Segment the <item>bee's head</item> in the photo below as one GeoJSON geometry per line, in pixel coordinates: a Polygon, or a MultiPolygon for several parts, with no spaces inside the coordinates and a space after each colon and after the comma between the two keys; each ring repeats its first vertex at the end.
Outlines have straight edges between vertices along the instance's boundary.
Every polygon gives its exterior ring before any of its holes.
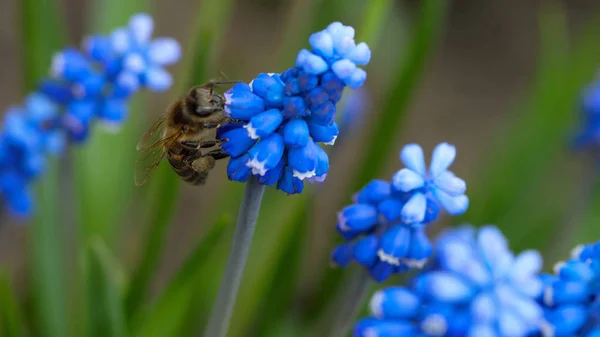
{"type": "Polygon", "coordinates": [[[197,86],[190,89],[186,97],[186,102],[190,112],[199,117],[205,117],[217,112],[223,111],[225,101],[222,95],[216,93],[206,86],[197,86]]]}

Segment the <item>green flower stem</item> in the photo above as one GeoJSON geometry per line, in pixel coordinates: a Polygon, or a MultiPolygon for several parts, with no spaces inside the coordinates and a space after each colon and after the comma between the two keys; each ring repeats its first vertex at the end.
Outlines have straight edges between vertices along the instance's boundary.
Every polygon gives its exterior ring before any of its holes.
{"type": "Polygon", "coordinates": [[[341,295],[343,297],[335,303],[342,303],[337,311],[330,335],[328,336],[335,337],[343,337],[347,335],[349,330],[354,323],[358,315],[363,307],[364,303],[367,298],[372,281],[368,272],[361,267],[357,272],[349,281],[341,295]]]}
{"type": "Polygon", "coordinates": [[[247,260],[264,191],[264,186],[259,184],[258,179],[253,176],[247,182],[237,221],[230,253],[214,308],[204,335],[206,337],[225,337],[227,333],[235,302],[247,260]]]}

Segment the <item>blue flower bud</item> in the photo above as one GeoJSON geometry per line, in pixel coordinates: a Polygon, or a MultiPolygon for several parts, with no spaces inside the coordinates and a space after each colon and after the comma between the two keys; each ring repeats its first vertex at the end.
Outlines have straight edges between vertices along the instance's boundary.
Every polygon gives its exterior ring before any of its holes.
{"type": "Polygon", "coordinates": [[[543,328],[543,330],[549,330],[552,331],[543,334],[547,336],[569,336],[575,333],[584,325],[587,320],[588,315],[584,307],[577,305],[568,305],[549,311],[546,315],[546,321],[552,325],[543,328]]]}
{"type": "Polygon", "coordinates": [[[400,200],[394,198],[390,198],[384,200],[380,202],[378,206],[378,210],[385,219],[389,222],[395,222],[401,220],[401,212],[404,205],[400,200]]]}
{"type": "Polygon", "coordinates": [[[326,31],[322,31],[312,34],[309,38],[309,44],[313,47],[314,51],[320,55],[325,58],[332,58],[334,55],[334,51],[333,40],[330,34],[326,31]]]}
{"type": "MultiPolygon", "coordinates": [[[[250,119],[250,123],[246,124],[244,127],[247,131],[249,137],[253,139],[264,138],[268,136],[274,132],[279,127],[283,120],[283,117],[281,113],[278,109],[270,109],[255,116],[250,119]]],[[[284,139],[285,141],[285,134],[284,139]]]]}
{"type": "Polygon", "coordinates": [[[364,42],[360,42],[362,43],[357,44],[353,51],[349,54],[347,56],[349,60],[356,64],[361,65],[365,65],[369,63],[371,57],[371,53],[370,49],[366,43],[364,42]]]}
{"type": "Polygon", "coordinates": [[[321,106],[311,109],[311,121],[317,124],[328,126],[332,124],[335,121],[336,107],[332,102],[328,101],[321,106]]]}
{"type": "Polygon", "coordinates": [[[235,119],[248,120],[265,110],[264,101],[258,96],[253,93],[248,85],[243,83],[238,83],[227,91],[224,95],[226,101],[225,106],[224,113],[229,116],[235,119]]]}
{"type": "Polygon", "coordinates": [[[421,295],[432,298],[437,301],[448,303],[464,302],[472,298],[474,291],[467,283],[450,273],[442,271],[436,271],[423,274],[418,276],[415,283],[415,288],[421,295]]]}
{"type": "Polygon", "coordinates": [[[356,261],[361,264],[367,267],[372,266],[376,262],[377,258],[377,251],[379,247],[379,240],[376,235],[369,235],[357,241],[354,246],[353,255],[356,261]]]}
{"type": "Polygon", "coordinates": [[[357,69],[356,65],[348,59],[342,59],[333,63],[331,67],[333,71],[337,76],[339,78],[346,83],[352,76],[357,69]]]}
{"type": "Polygon", "coordinates": [[[319,80],[317,76],[308,74],[300,74],[297,79],[298,79],[298,87],[300,90],[300,92],[307,92],[312,90],[316,88],[319,82],[319,80]]]}
{"type": "Polygon", "coordinates": [[[289,149],[288,154],[288,161],[289,165],[293,170],[294,177],[296,177],[302,180],[316,176],[317,156],[317,150],[318,146],[310,139],[308,143],[305,147],[294,147],[289,149]]]}
{"type": "Polygon", "coordinates": [[[102,108],[100,112],[100,117],[104,123],[110,127],[117,128],[119,127],[128,115],[128,110],[126,104],[122,100],[112,99],[105,100],[102,108]]]}
{"type": "Polygon", "coordinates": [[[180,59],[181,55],[181,49],[178,42],[171,38],[157,38],[150,43],[148,51],[148,58],[153,62],[159,65],[168,65],[176,63],[180,59]]]}
{"type": "Polygon", "coordinates": [[[357,203],[366,203],[370,204],[375,205],[391,196],[391,189],[390,185],[387,181],[381,180],[373,180],[370,182],[354,196],[354,201],[357,203]]]}
{"type": "Polygon", "coordinates": [[[448,171],[444,171],[436,177],[434,181],[437,187],[438,187],[447,193],[451,196],[457,196],[466,193],[466,185],[465,181],[455,176],[452,172],[448,171]]]}
{"type": "Polygon", "coordinates": [[[83,48],[87,55],[88,55],[93,59],[102,63],[108,61],[112,56],[113,52],[112,48],[112,44],[109,38],[102,36],[91,36],[86,38],[83,45],[83,48]]]}
{"type": "Polygon", "coordinates": [[[162,91],[166,90],[171,87],[172,83],[172,78],[169,72],[159,67],[154,67],[147,69],[142,78],[142,82],[147,86],[147,88],[153,91],[162,91]]]}
{"type": "Polygon", "coordinates": [[[369,267],[369,272],[373,279],[377,282],[383,282],[392,275],[396,271],[398,266],[396,266],[380,260],[377,260],[376,263],[369,267]]]}
{"type": "Polygon", "coordinates": [[[426,176],[426,169],[423,151],[419,145],[415,144],[411,144],[404,146],[400,154],[401,161],[407,166],[406,167],[422,176],[426,176]]]}
{"type": "Polygon", "coordinates": [[[569,281],[585,281],[590,282],[595,276],[595,274],[587,264],[581,261],[575,261],[571,260],[561,265],[563,266],[556,272],[563,279],[569,281]]]}
{"type": "Polygon", "coordinates": [[[459,215],[464,213],[468,209],[469,203],[469,198],[465,195],[461,195],[453,197],[443,191],[438,189],[435,193],[436,197],[447,212],[452,215],[459,215]]]}
{"type": "Polygon", "coordinates": [[[282,107],[282,102],[284,95],[284,84],[280,78],[277,74],[270,75],[268,74],[262,73],[249,84],[253,92],[257,95],[264,99],[265,102],[268,107],[282,107]]]}
{"type": "Polygon", "coordinates": [[[110,35],[110,41],[112,48],[113,52],[121,55],[128,51],[131,47],[130,34],[126,28],[120,28],[113,31],[110,35]]]}
{"type": "Polygon", "coordinates": [[[403,222],[408,224],[415,223],[420,223],[424,221],[426,211],[427,201],[426,197],[421,193],[415,193],[406,203],[403,207],[401,213],[403,222]]]}
{"type": "Polygon", "coordinates": [[[338,125],[335,122],[330,125],[326,126],[319,124],[315,123],[311,120],[308,124],[310,134],[315,142],[322,142],[327,145],[334,145],[335,142],[339,133],[338,125]]]}
{"type": "Polygon", "coordinates": [[[304,186],[303,181],[293,176],[292,169],[288,166],[286,166],[283,171],[282,176],[278,182],[277,187],[278,189],[283,191],[290,195],[293,194],[297,194],[302,193],[304,186]]]}
{"type": "Polygon", "coordinates": [[[424,186],[425,182],[422,176],[415,172],[407,168],[404,168],[399,171],[393,176],[392,181],[392,185],[395,191],[405,192],[409,192],[415,189],[420,188],[424,186]]]}
{"type": "Polygon", "coordinates": [[[102,94],[102,92],[106,83],[105,79],[101,76],[97,74],[90,74],[90,76],[85,77],[78,83],[74,86],[73,91],[73,95],[77,98],[92,97],[96,97],[102,94]]]}
{"type": "Polygon", "coordinates": [[[220,135],[221,139],[227,139],[227,141],[223,142],[222,145],[223,150],[232,157],[238,157],[246,153],[251,148],[257,143],[256,139],[251,138],[245,128],[236,128],[231,130],[220,135]]]}
{"type": "Polygon", "coordinates": [[[377,213],[377,209],[373,206],[365,204],[355,204],[345,207],[338,215],[338,225],[341,231],[347,232],[348,231],[367,231],[377,224],[378,217],[377,213]]]}
{"type": "Polygon", "coordinates": [[[404,226],[393,226],[384,233],[381,238],[380,245],[382,253],[379,253],[379,258],[385,262],[396,266],[400,265],[400,259],[406,256],[410,247],[411,234],[409,229],[404,226]]]}
{"type": "Polygon", "coordinates": [[[9,211],[15,216],[20,217],[24,217],[30,214],[33,210],[34,202],[33,197],[30,192],[27,190],[25,184],[22,189],[12,194],[7,198],[5,199],[8,205],[9,211]]]}
{"type": "Polygon", "coordinates": [[[24,161],[24,170],[25,174],[29,177],[38,177],[45,170],[46,164],[46,160],[42,152],[36,152],[34,153],[30,153],[25,156],[24,161]]]}
{"type": "Polygon", "coordinates": [[[316,87],[309,92],[307,96],[310,108],[315,108],[324,104],[329,100],[329,95],[326,90],[321,87],[316,87]]]}
{"type": "Polygon", "coordinates": [[[332,261],[335,265],[346,268],[352,261],[353,259],[353,244],[346,243],[337,246],[333,251],[332,256],[332,261]]]}
{"type": "Polygon", "coordinates": [[[367,78],[367,74],[363,69],[357,68],[356,68],[349,78],[344,79],[345,84],[349,86],[350,88],[357,89],[361,87],[363,85],[367,78]]]}
{"type": "Polygon", "coordinates": [[[305,147],[309,144],[310,136],[308,125],[304,119],[293,119],[287,122],[283,128],[283,135],[285,144],[291,147],[296,147],[298,148],[305,147]]]}
{"type": "Polygon", "coordinates": [[[412,318],[418,314],[421,309],[421,302],[418,296],[417,296],[409,290],[403,287],[391,287],[379,291],[374,294],[370,302],[370,308],[375,317],[379,318],[400,320],[412,318]]]}
{"type": "Polygon", "coordinates": [[[291,79],[298,76],[299,72],[298,68],[294,67],[293,67],[291,68],[290,68],[285,71],[280,75],[281,81],[285,83],[291,79]]]}
{"type": "Polygon", "coordinates": [[[228,179],[241,182],[244,182],[248,180],[252,174],[251,169],[247,165],[248,160],[249,162],[249,157],[246,153],[245,155],[238,157],[230,159],[228,163],[227,170],[228,179]]]}
{"type": "Polygon", "coordinates": [[[287,118],[302,117],[306,117],[311,112],[307,108],[305,102],[303,98],[299,96],[286,96],[283,100],[283,116],[287,118]]]}
{"type": "Polygon", "coordinates": [[[422,268],[427,261],[427,260],[431,255],[432,251],[432,247],[431,243],[423,229],[416,229],[411,231],[411,235],[410,244],[409,250],[407,254],[407,259],[403,259],[403,263],[408,265],[409,267],[418,268],[422,268]]]}
{"type": "Polygon", "coordinates": [[[329,66],[325,60],[319,56],[314,54],[307,50],[303,48],[299,53],[296,60],[296,67],[301,69],[308,74],[317,75],[321,74],[325,72],[329,69],[329,66]]]}
{"type": "Polygon", "coordinates": [[[76,82],[90,74],[90,68],[88,60],[78,51],[74,49],[68,49],[55,55],[52,61],[51,70],[53,76],[63,78],[69,81],[76,82]]]}
{"type": "Polygon", "coordinates": [[[343,89],[345,84],[343,82],[334,72],[330,71],[322,75],[321,81],[321,85],[320,86],[326,90],[328,92],[341,92],[343,89]]]}
{"type": "Polygon", "coordinates": [[[58,106],[53,102],[46,95],[39,93],[34,93],[27,96],[25,100],[25,107],[27,111],[28,117],[32,122],[37,123],[43,123],[50,120],[54,119],[58,112],[58,106]]]}
{"type": "Polygon", "coordinates": [[[569,303],[577,303],[585,300],[589,296],[589,292],[587,284],[583,282],[569,281],[560,281],[548,286],[544,289],[543,300],[545,305],[548,306],[561,305],[569,303]]]}
{"type": "Polygon", "coordinates": [[[329,168],[329,158],[326,152],[319,146],[315,145],[314,147],[316,154],[317,162],[315,172],[315,176],[307,179],[308,182],[313,183],[317,182],[322,183],[326,179],[329,168]]]}
{"type": "Polygon", "coordinates": [[[297,76],[292,78],[288,79],[285,83],[284,90],[284,94],[288,96],[300,95],[301,91],[297,76]]]}
{"type": "Polygon", "coordinates": [[[437,145],[433,152],[432,159],[430,167],[430,172],[433,177],[436,177],[448,168],[453,162],[455,158],[456,154],[456,150],[454,146],[447,143],[441,143],[437,145]]]}
{"type": "Polygon", "coordinates": [[[354,337],[387,337],[410,336],[415,336],[416,330],[415,325],[408,322],[392,320],[380,320],[371,318],[361,319],[354,329],[354,337]]]}
{"type": "Polygon", "coordinates": [[[275,167],[282,158],[284,150],[284,145],[283,138],[278,133],[274,133],[269,136],[262,139],[248,151],[249,159],[247,166],[251,168],[253,174],[257,174],[263,176],[265,175],[267,171],[275,167]]]}
{"type": "Polygon", "coordinates": [[[282,158],[279,162],[275,168],[268,170],[266,174],[263,176],[259,176],[259,183],[263,185],[270,186],[272,186],[276,184],[282,176],[284,167],[285,167],[285,160],[283,156],[282,158]]]}
{"type": "Polygon", "coordinates": [[[129,21],[129,26],[131,31],[134,38],[137,43],[142,44],[146,42],[150,39],[153,29],[154,24],[152,18],[147,14],[143,13],[139,13],[131,17],[129,21]]]}
{"type": "Polygon", "coordinates": [[[66,104],[72,100],[73,98],[70,88],[59,82],[54,80],[43,80],[40,84],[39,91],[48,96],[55,101],[60,104],[66,104]]]}

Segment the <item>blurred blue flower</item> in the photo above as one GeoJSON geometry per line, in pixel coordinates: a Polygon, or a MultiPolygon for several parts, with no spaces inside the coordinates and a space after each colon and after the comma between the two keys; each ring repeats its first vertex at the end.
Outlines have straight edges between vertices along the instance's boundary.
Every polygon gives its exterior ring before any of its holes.
{"type": "Polygon", "coordinates": [[[17,215],[28,215],[32,212],[33,202],[30,187],[33,180],[44,172],[47,154],[62,154],[68,140],[79,142],[86,140],[93,121],[98,120],[111,129],[116,129],[123,123],[128,113],[127,106],[131,96],[143,88],[154,90],[166,90],[171,84],[171,76],[162,68],[179,60],[181,52],[177,42],[169,38],[150,39],[153,28],[152,18],[146,14],[137,14],[132,17],[127,27],[117,29],[108,36],[94,36],[87,38],[81,51],[73,48],[68,48],[53,57],[50,77],[41,81],[38,90],[28,96],[22,106],[11,107],[5,115],[3,128],[0,134],[0,191],[9,209],[17,215]]]}
{"type": "Polygon", "coordinates": [[[577,148],[581,148],[585,147],[596,148],[600,147],[600,81],[597,81],[592,84],[583,91],[581,102],[582,127],[580,131],[574,139],[574,146],[577,148]]]}
{"type": "Polygon", "coordinates": [[[328,156],[318,143],[333,145],[339,132],[335,119],[337,104],[345,87],[360,88],[366,79],[366,72],[356,66],[368,64],[371,52],[365,43],[356,44],[354,40],[354,29],[337,22],[331,24],[325,30],[311,35],[309,41],[313,49],[299,51],[295,66],[280,74],[260,74],[249,84],[237,84],[225,93],[226,102],[225,113],[235,119],[244,121],[235,128],[229,127],[219,132],[219,137],[227,140],[222,147],[232,156],[228,166],[228,179],[245,182],[252,174],[258,176],[261,184],[272,185],[289,194],[301,193],[305,182],[322,182],[326,177],[329,167],[328,156]]]}
{"type": "Polygon", "coordinates": [[[541,255],[535,251],[525,251],[515,257],[509,249],[505,238],[496,227],[490,226],[476,230],[468,226],[443,233],[434,248],[435,254],[430,268],[417,275],[410,287],[392,287],[377,292],[371,299],[371,310],[374,317],[363,319],[355,326],[354,337],[406,336],[439,337],[463,336],[468,337],[526,337],[538,330],[543,318],[543,311],[535,299],[542,291],[542,282],[538,274],[542,266],[541,255]]]}
{"type": "Polygon", "coordinates": [[[595,337],[600,335],[600,242],[594,244],[579,246],[574,249],[570,260],[558,263],[555,267],[555,275],[543,275],[544,286],[543,295],[538,298],[545,310],[545,321],[540,332],[539,336],[554,337],[576,336],[581,337],[595,337]]]}
{"type": "Polygon", "coordinates": [[[452,215],[460,215],[469,208],[465,182],[447,170],[453,161],[456,153],[454,146],[442,142],[435,148],[429,170],[426,169],[423,152],[419,145],[413,144],[405,146],[400,155],[401,159],[407,167],[397,172],[393,177],[391,182],[380,180],[373,180],[355,195],[355,204],[345,207],[338,215],[337,230],[347,242],[337,247],[334,251],[332,258],[335,264],[344,267],[354,260],[367,267],[375,280],[382,281],[394,273],[402,272],[415,267],[420,268],[425,264],[431,252],[431,245],[425,233],[425,225],[437,219],[441,206],[452,215]],[[351,241],[361,235],[359,240],[351,241]]]}

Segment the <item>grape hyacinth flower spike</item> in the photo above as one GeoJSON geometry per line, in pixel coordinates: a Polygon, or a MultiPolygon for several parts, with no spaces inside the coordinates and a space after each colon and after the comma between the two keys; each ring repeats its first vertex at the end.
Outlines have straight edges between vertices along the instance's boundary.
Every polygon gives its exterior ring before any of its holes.
{"type": "Polygon", "coordinates": [[[329,167],[328,155],[319,144],[333,145],[340,131],[335,121],[337,104],[345,87],[360,88],[366,79],[366,72],[357,66],[368,64],[372,53],[366,43],[354,43],[354,28],[334,22],[324,30],[311,35],[309,40],[312,50],[303,49],[297,55],[295,66],[279,74],[262,73],[248,84],[237,84],[225,93],[226,103],[225,112],[233,118],[244,122],[219,131],[219,137],[228,140],[222,144],[224,149],[231,157],[228,166],[228,177],[232,180],[243,182],[256,175],[261,185],[274,186],[288,194],[302,193],[305,182],[322,182],[326,177],[329,167]]]}
{"type": "Polygon", "coordinates": [[[565,337],[569,336],[588,337],[595,337],[600,336],[600,243],[577,246],[572,252],[572,258],[565,262],[561,262],[555,265],[555,275],[543,275],[544,287],[543,293],[539,299],[545,310],[545,320],[538,336],[549,337],[565,337]]]}
{"type": "Polygon", "coordinates": [[[31,185],[44,171],[48,155],[62,154],[67,141],[82,142],[87,139],[92,122],[98,120],[111,129],[117,129],[128,115],[127,106],[133,94],[144,88],[159,91],[167,89],[171,84],[171,76],[162,68],[177,61],[180,57],[179,45],[175,40],[168,38],[150,39],[153,28],[152,18],[146,14],[137,14],[132,17],[127,27],[117,29],[108,36],[93,36],[86,39],[82,49],[68,48],[56,54],[53,59],[50,76],[40,82],[39,87],[27,97],[23,105],[11,107],[4,118],[4,124],[0,133],[0,192],[8,209],[14,214],[26,216],[32,213],[33,207],[31,185]]]}
{"type": "Polygon", "coordinates": [[[468,207],[468,197],[464,194],[466,190],[466,183],[448,170],[456,155],[455,147],[446,143],[441,143],[434,149],[429,169],[426,168],[423,151],[418,144],[405,145],[399,156],[406,167],[398,171],[389,182],[382,180],[373,180],[355,195],[355,203],[344,208],[338,215],[337,230],[347,242],[335,248],[332,258],[335,265],[346,267],[351,261],[356,261],[367,268],[375,280],[381,282],[394,273],[399,273],[414,267],[423,267],[431,252],[431,245],[425,233],[426,224],[436,220],[441,207],[453,216],[464,213],[468,207]]]}
{"type": "Polygon", "coordinates": [[[311,35],[309,40],[312,50],[301,50],[297,55],[295,66],[279,74],[271,73],[261,73],[248,84],[238,83],[225,93],[225,114],[237,122],[222,125],[217,132],[217,138],[222,139],[222,148],[230,157],[227,170],[228,179],[247,183],[245,195],[241,205],[230,254],[221,286],[204,337],[222,337],[226,336],[234,304],[247,258],[265,186],[274,186],[288,194],[303,193],[304,181],[321,182],[326,178],[329,167],[329,156],[318,143],[333,145],[339,133],[338,127],[335,121],[337,104],[345,87],[360,88],[366,79],[366,72],[357,66],[369,63],[371,53],[366,43],[354,43],[354,28],[335,22],[324,30],[311,35]]]}
{"type": "Polygon", "coordinates": [[[451,230],[441,235],[434,248],[435,253],[431,267],[417,276],[409,287],[392,287],[377,292],[372,298],[370,304],[373,316],[359,321],[354,330],[354,337],[382,337],[399,336],[444,337],[458,336],[471,337],[526,337],[537,332],[542,322],[543,312],[535,298],[542,293],[542,282],[538,274],[542,266],[542,259],[538,252],[529,250],[515,256],[509,249],[505,238],[496,227],[488,226],[478,230],[468,227],[451,230]]]}

